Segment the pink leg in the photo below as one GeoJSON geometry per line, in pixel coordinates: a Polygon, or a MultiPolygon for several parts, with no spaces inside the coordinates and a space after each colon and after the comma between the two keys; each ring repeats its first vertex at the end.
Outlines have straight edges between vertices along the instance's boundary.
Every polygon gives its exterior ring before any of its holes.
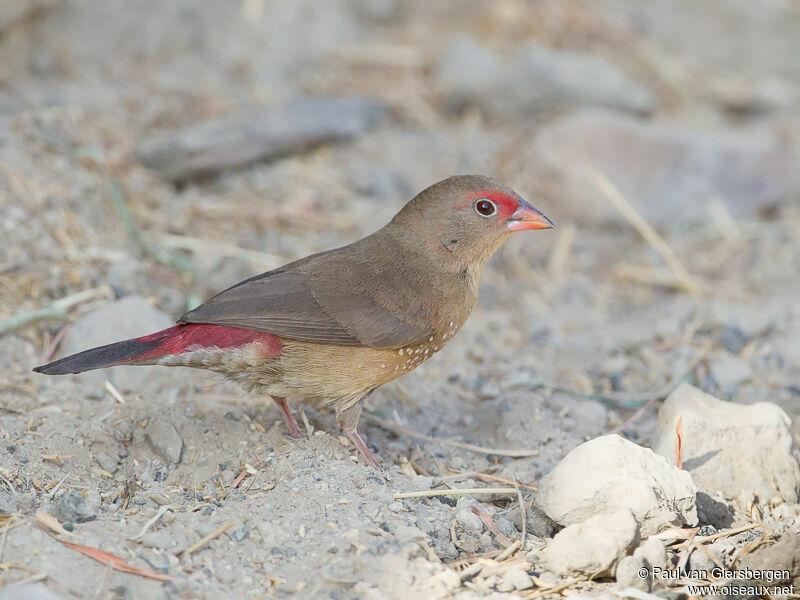
{"type": "Polygon", "coordinates": [[[357,431],[357,426],[366,398],[366,396],[357,402],[337,411],[337,421],[345,433],[367,461],[371,465],[379,470],[383,470],[382,466],[369,448],[363,440],[357,431]]]}
{"type": "Polygon", "coordinates": [[[352,429],[350,430],[344,430],[348,437],[358,449],[369,464],[378,469],[383,471],[383,468],[373,453],[360,436],[356,429],[352,429]]]}
{"type": "Polygon", "coordinates": [[[291,437],[296,438],[304,437],[298,425],[289,408],[285,398],[272,397],[273,401],[278,405],[281,410],[289,431],[291,437]]]}

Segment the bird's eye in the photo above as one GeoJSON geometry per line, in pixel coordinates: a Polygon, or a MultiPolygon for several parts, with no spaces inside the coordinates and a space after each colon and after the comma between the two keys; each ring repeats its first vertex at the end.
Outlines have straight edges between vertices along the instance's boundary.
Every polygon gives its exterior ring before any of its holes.
{"type": "Polygon", "coordinates": [[[491,201],[487,199],[478,199],[474,204],[474,208],[477,213],[483,217],[491,217],[497,213],[497,206],[491,201]]]}

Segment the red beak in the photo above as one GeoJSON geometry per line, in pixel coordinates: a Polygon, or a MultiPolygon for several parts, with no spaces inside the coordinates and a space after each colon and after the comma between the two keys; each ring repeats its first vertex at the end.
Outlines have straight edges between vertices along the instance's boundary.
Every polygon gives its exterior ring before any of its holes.
{"type": "Polygon", "coordinates": [[[511,216],[507,222],[507,231],[516,231],[542,229],[548,229],[554,227],[553,223],[544,215],[524,200],[520,199],[520,206],[511,216]]]}

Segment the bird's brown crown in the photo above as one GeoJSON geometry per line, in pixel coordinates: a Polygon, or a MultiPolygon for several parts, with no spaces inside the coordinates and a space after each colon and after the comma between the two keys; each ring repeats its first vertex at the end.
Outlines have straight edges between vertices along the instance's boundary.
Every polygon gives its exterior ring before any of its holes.
{"type": "Polygon", "coordinates": [[[517,193],[492,178],[479,175],[464,175],[450,177],[427,188],[406,204],[387,227],[392,230],[409,244],[417,244],[425,251],[432,251],[453,268],[481,267],[511,231],[526,229],[552,227],[551,223],[522,199],[517,193]],[[523,218],[532,226],[520,226],[523,218]],[[534,224],[532,217],[541,218],[541,222],[534,224]]]}

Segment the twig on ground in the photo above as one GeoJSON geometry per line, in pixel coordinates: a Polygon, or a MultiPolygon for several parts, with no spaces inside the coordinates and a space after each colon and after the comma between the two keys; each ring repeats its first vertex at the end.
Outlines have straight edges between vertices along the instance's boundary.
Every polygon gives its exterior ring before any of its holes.
{"type": "Polygon", "coordinates": [[[209,543],[224,533],[235,525],[235,521],[229,521],[224,524],[213,532],[207,535],[197,542],[179,553],[179,556],[189,555],[203,548],[209,543]]]}
{"type": "Polygon", "coordinates": [[[58,347],[58,346],[69,329],[71,324],[67,323],[60,328],[52,339],[43,357],[42,362],[45,363],[50,362],[58,347]]]}
{"type": "Polygon", "coordinates": [[[487,448],[467,443],[430,436],[414,431],[407,427],[371,414],[366,414],[367,419],[389,430],[404,434],[410,437],[427,441],[433,443],[438,443],[471,451],[476,453],[517,458],[535,456],[539,454],[539,450],[523,449],[495,449],[487,448]]]}
{"type": "Polygon", "coordinates": [[[495,559],[497,562],[501,562],[505,560],[515,553],[518,549],[522,547],[522,542],[519,540],[515,540],[512,544],[501,552],[495,559]]]}
{"type": "Polygon", "coordinates": [[[120,404],[125,404],[125,399],[113,384],[109,380],[105,380],[104,387],[115,400],[120,404]]]}
{"type": "Polygon", "coordinates": [[[420,497],[451,496],[481,494],[512,494],[518,491],[514,488],[462,488],[460,489],[438,490],[425,490],[419,491],[394,493],[393,499],[413,498],[420,497]]]}
{"type": "Polygon", "coordinates": [[[144,524],[141,531],[135,536],[127,539],[133,541],[139,541],[152,526],[156,524],[165,513],[172,508],[170,505],[161,505],[156,514],[144,524]]]}
{"type": "Polygon", "coordinates": [[[752,523],[752,524],[729,530],[718,532],[712,535],[696,537],[679,545],[675,548],[683,548],[688,546],[690,542],[701,544],[725,537],[736,535],[763,526],[759,523],[752,523]]]}
{"type": "Polygon", "coordinates": [[[517,495],[518,500],[520,504],[521,517],[522,523],[521,546],[524,551],[526,541],[527,533],[527,518],[526,505],[522,493],[516,480],[514,477],[514,483],[517,495]]]}
{"type": "Polygon", "coordinates": [[[703,293],[700,284],[685,268],[672,248],[625,198],[619,190],[604,173],[592,165],[585,163],[584,168],[589,177],[606,198],[628,221],[645,240],[663,259],[689,294],[696,297],[702,297],[703,293]]]}

